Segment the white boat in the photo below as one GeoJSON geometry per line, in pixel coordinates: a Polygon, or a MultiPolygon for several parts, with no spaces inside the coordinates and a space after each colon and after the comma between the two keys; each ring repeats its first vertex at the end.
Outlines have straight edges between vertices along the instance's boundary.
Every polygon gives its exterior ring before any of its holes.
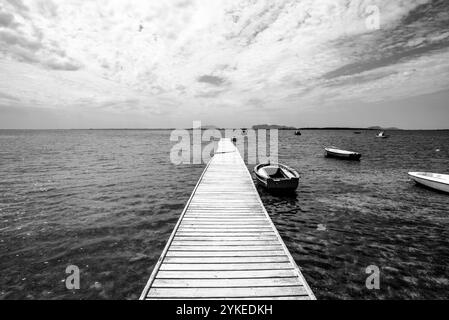
{"type": "Polygon", "coordinates": [[[269,190],[294,190],[298,187],[299,181],[299,176],[298,172],[293,169],[281,164],[258,164],[254,169],[254,170],[258,183],[269,190]]]}
{"type": "Polygon", "coordinates": [[[449,193],[449,175],[445,174],[441,174],[425,172],[409,172],[408,175],[417,183],[433,189],[449,193]]]}
{"type": "Polygon", "coordinates": [[[325,150],[325,156],[349,160],[360,160],[360,159],[362,155],[358,152],[350,151],[345,150],[334,147],[326,147],[325,150]]]}
{"type": "Polygon", "coordinates": [[[381,131],[383,132],[378,133],[376,136],[377,138],[381,138],[385,139],[389,137],[389,135],[386,135],[385,132],[381,131]]]}

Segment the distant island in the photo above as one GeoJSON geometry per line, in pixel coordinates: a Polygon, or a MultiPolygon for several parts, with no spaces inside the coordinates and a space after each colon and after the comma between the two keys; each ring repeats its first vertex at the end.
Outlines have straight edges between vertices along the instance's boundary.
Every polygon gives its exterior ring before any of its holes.
{"type": "Polygon", "coordinates": [[[255,130],[264,129],[268,130],[272,129],[283,130],[297,130],[297,128],[293,127],[286,126],[280,125],[274,125],[262,124],[260,125],[256,125],[252,126],[252,129],[255,130]]]}
{"type": "Polygon", "coordinates": [[[300,128],[288,126],[278,125],[274,125],[262,124],[260,125],[256,125],[252,126],[252,129],[256,130],[263,129],[270,130],[268,129],[287,130],[353,130],[357,131],[362,130],[382,130],[386,131],[397,130],[403,130],[395,127],[390,127],[384,128],[379,126],[363,127],[365,128],[355,127],[304,127],[300,128]]]}
{"type": "Polygon", "coordinates": [[[381,131],[383,131],[402,130],[403,129],[393,127],[387,128],[385,128],[377,126],[373,126],[373,127],[327,127],[310,127],[298,128],[298,130],[345,130],[360,131],[364,130],[381,131]]]}
{"type": "Polygon", "coordinates": [[[220,129],[220,128],[214,125],[205,125],[201,127],[203,130],[216,129],[220,129]]]}
{"type": "Polygon", "coordinates": [[[385,128],[378,126],[375,126],[367,128],[370,130],[403,130],[395,127],[389,127],[385,128]]]}

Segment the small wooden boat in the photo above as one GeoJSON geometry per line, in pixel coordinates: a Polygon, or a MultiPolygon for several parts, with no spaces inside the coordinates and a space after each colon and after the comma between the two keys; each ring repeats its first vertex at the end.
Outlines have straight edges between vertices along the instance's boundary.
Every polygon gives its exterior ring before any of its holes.
{"type": "Polygon", "coordinates": [[[280,164],[258,164],[254,169],[258,184],[261,185],[269,190],[286,190],[284,191],[290,190],[290,191],[294,190],[298,187],[299,181],[299,173],[295,170],[287,166],[280,164]]]}
{"type": "Polygon", "coordinates": [[[389,135],[386,135],[385,132],[381,131],[383,132],[378,133],[376,136],[377,138],[381,138],[384,139],[389,138],[389,135]]]}
{"type": "Polygon", "coordinates": [[[361,134],[363,132],[359,131],[356,131],[352,133],[356,134],[361,134]]]}
{"type": "Polygon", "coordinates": [[[295,130],[295,135],[300,136],[301,136],[301,133],[298,129],[296,132],[295,130]]]}
{"type": "Polygon", "coordinates": [[[449,193],[449,175],[445,174],[441,174],[425,172],[409,172],[408,175],[417,183],[433,189],[449,193]]]}
{"type": "Polygon", "coordinates": [[[348,160],[360,160],[361,156],[362,156],[360,153],[351,151],[344,150],[334,147],[326,147],[325,150],[325,156],[330,157],[338,158],[348,160]]]}

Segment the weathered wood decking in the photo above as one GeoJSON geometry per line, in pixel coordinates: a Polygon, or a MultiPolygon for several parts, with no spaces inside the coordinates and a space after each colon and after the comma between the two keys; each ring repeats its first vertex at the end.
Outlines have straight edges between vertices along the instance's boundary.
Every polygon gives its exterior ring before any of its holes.
{"type": "Polygon", "coordinates": [[[237,149],[229,139],[221,139],[214,156],[206,167],[182,213],[180,218],[140,298],[145,299],[316,299],[310,289],[264,208],[249,172],[237,149]]]}

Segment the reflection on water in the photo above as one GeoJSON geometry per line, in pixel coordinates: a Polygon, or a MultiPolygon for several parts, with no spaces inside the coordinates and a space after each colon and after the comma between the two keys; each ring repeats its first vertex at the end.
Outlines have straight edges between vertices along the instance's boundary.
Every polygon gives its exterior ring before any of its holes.
{"type": "MultiPolygon", "coordinates": [[[[139,296],[204,166],[200,165],[173,166],[170,162],[170,131],[12,131],[0,130],[0,298],[134,299],[139,296]],[[72,264],[81,269],[81,290],[69,292],[65,287],[65,267],[72,264]]],[[[449,298],[449,278],[448,195],[417,187],[406,176],[407,171],[449,172],[449,132],[394,132],[389,140],[374,139],[374,132],[368,131],[356,136],[350,131],[303,131],[303,136],[294,136],[293,132],[280,131],[279,161],[297,169],[302,174],[297,194],[286,196],[274,196],[259,188],[261,197],[280,233],[318,298],[449,298]],[[362,162],[347,162],[323,157],[322,145],[335,145],[363,153],[362,162]],[[381,270],[381,290],[370,291],[365,288],[365,267],[376,264],[381,270]]]]}

